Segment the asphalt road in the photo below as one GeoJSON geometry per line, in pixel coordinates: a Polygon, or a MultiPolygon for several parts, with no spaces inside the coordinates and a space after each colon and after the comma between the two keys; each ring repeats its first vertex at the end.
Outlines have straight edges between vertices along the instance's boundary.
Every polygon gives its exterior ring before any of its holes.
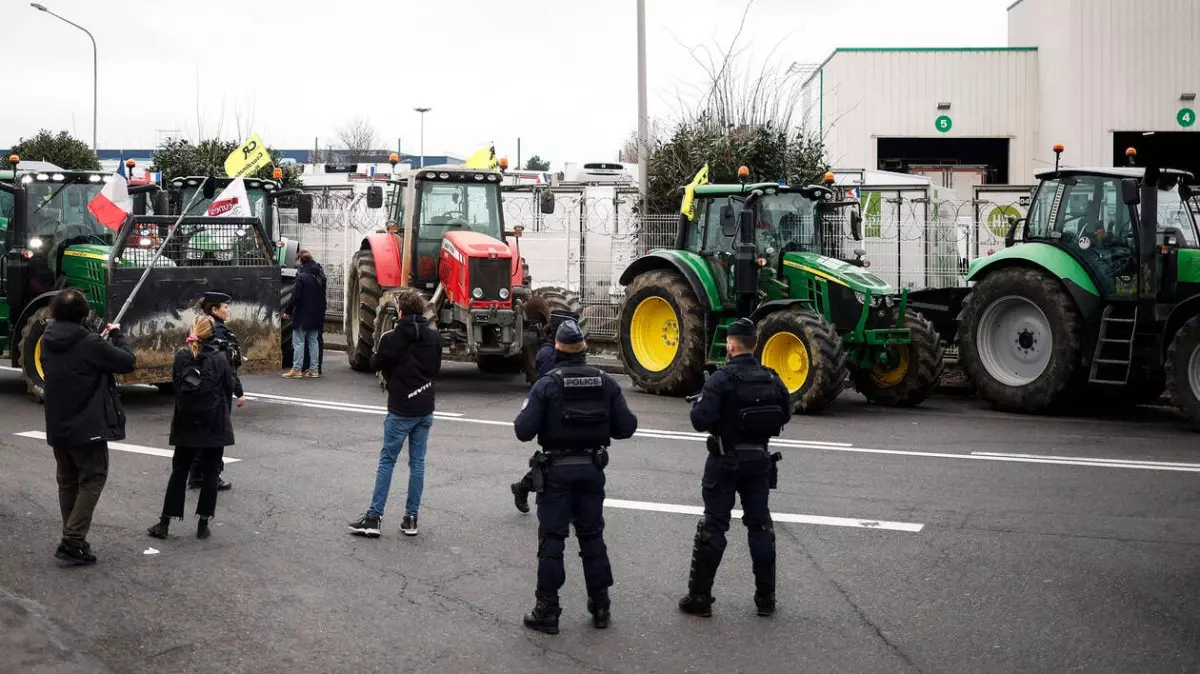
{"type": "Polygon", "coordinates": [[[537,521],[514,510],[507,484],[520,476],[532,447],[516,442],[509,425],[526,391],[519,378],[483,377],[466,365],[451,365],[439,387],[418,538],[398,534],[408,472],[399,466],[380,540],[351,537],[346,524],[366,510],[373,484],[385,399],[372,377],[349,372],[341,354],[328,353],[324,380],[290,381],[264,376],[245,379],[251,399],[235,416],[237,444],[226,451],[233,491],[221,493],[212,539],[195,540],[191,520],[176,524],[167,542],[145,536],[158,514],[170,466],[167,434],[172,400],[146,387],[124,391],[130,418],[125,449],[112,451],[110,476],[90,537],[99,565],[64,569],[52,556],[60,530],[52,454],[36,433],[45,429],[42,408],[28,401],[15,372],[0,372],[0,672],[326,672],[609,671],[613,672],[810,671],[896,672],[1197,671],[1200,665],[1200,439],[1167,412],[1147,407],[1119,417],[1045,419],[996,414],[964,399],[936,398],[917,410],[878,409],[849,392],[823,416],[793,420],[778,445],[785,458],[771,504],[777,522],[780,611],[771,619],[755,617],[744,531],[736,520],[715,589],[715,617],[707,621],[680,614],[674,604],[685,588],[705,448],[688,424],[684,401],[627,392],[642,427],[637,438],[615,445],[608,473],[607,539],[615,571],[613,627],[603,632],[590,627],[575,543],[569,540],[561,635],[529,633],[519,622],[533,601],[537,521]]]}

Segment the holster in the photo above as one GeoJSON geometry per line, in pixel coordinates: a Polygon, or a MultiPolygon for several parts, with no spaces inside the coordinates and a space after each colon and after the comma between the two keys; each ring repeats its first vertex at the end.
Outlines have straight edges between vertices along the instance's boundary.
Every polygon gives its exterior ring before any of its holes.
{"type": "Polygon", "coordinates": [[[768,483],[769,489],[776,489],[778,485],[778,464],[782,459],[782,454],[779,452],[775,452],[770,455],[770,459],[771,463],[769,471],[768,483]]]}
{"type": "Polygon", "coordinates": [[[544,492],[545,488],[545,473],[547,458],[545,454],[539,450],[534,453],[529,460],[529,465],[531,469],[532,487],[532,491],[539,494],[544,492]]]}
{"type": "Polygon", "coordinates": [[[606,467],[608,465],[609,459],[607,448],[601,447],[592,454],[593,462],[597,469],[603,471],[606,467]]]}
{"type": "Polygon", "coordinates": [[[723,450],[720,438],[711,434],[706,437],[706,448],[711,455],[718,458],[722,456],[723,450]]]}

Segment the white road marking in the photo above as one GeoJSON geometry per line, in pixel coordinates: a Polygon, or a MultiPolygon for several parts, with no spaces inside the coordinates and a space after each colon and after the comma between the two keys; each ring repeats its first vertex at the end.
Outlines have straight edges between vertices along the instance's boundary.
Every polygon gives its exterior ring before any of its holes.
{"type": "MultiPolygon", "coordinates": [[[[171,458],[174,454],[173,450],[156,448],[130,444],[114,442],[108,442],[108,448],[113,450],[155,456],[171,458]]],[[[46,432],[38,431],[27,431],[13,434],[20,437],[42,440],[46,439],[46,432]]],[[[222,461],[227,464],[241,461],[241,459],[224,456],[222,461]]]]}
{"type": "MultiPolygon", "coordinates": [[[[774,522],[780,522],[899,531],[916,533],[923,530],[924,524],[918,523],[884,521],[771,512],[771,517],[774,522]]],[[[606,499],[604,503],[606,507],[624,509],[694,515],[703,515],[703,507],[613,499],[606,499]]],[[[743,513],[739,510],[732,510],[731,518],[740,518],[743,513]]]]}
{"type": "Polygon", "coordinates": [[[977,452],[971,453],[978,456],[1007,457],[1029,459],[1064,460],[1103,464],[1113,464],[1150,466],[1157,467],[1169,466],[1194,469],[1200,469],[1200,463],[1169,462],[1102,458],[1059,456],[989,452],[977,452]]]}

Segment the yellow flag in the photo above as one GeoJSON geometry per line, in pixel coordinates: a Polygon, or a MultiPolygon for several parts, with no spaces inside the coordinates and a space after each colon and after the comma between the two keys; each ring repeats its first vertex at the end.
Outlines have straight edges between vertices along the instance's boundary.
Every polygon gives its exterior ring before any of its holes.
{"type": "Polygon", "coordinates": [[[493,146],[489,146],[478,151],[466,159],[464,166],[465,168],[494,170],[498,167],[498,163],[493,146]]]}
{"type": "Polygon", "coordinates": [[[707,162],[695,176],[690,184],[686,186],[685,193],[681,208],[681,213],[685,214],[690,221],[695,219],[694,203],[695,187],[708,183],[708,177],[709,167],[707,162]]]}
{"type": "Polygon", "coordinates": [[[269,165],[272,161],[265,144],[256,132],[231,153],[227,158],[224,165],[226,173],[229,177],[234,178],[248,176],[269,165]]]}

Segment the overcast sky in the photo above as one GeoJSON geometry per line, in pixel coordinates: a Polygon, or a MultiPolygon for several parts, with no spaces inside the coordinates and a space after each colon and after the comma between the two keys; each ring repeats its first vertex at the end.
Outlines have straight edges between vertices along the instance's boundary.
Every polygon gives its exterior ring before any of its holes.
{"type": "MultiPolygon", "coordinates": [[[[341,0],[150,2],[79,0],[42,0],[49,9],[91,30],[99,48],[99,143],[102,148],[152,147],[158,130],[177,130],[195,139],[199,117],[206,135],[236,136],[235,112],[275,147],[336,146],[335,129],[356,115],[370,119],[386,147],[417,153],[421,126],[414,106],[426,106],[425,151],[466,155],[490,141],[515,162],[517,137],[522,139],[522,158],[537,154],[554,162],[612,160],[637,121],[636,1],[632,0],[472,0],[360,2],[341,0]]],[[[821,62],[837,46],[998,46],[1006,43],[1005,0],[754,0],[741,41],[758,64],[774,49],[778,64],[821,62]]],[[[0,70],[0,148],[43,128],[67,130],[91,143],[92,55],[87,35],[20,0],[0,0],[5,55],[0,70]]],[[[745,7],[743,0],[647,0],[650,116],[670,118],[679,94],[704,78],[687,48],[730,41],[745,7]]]]}

